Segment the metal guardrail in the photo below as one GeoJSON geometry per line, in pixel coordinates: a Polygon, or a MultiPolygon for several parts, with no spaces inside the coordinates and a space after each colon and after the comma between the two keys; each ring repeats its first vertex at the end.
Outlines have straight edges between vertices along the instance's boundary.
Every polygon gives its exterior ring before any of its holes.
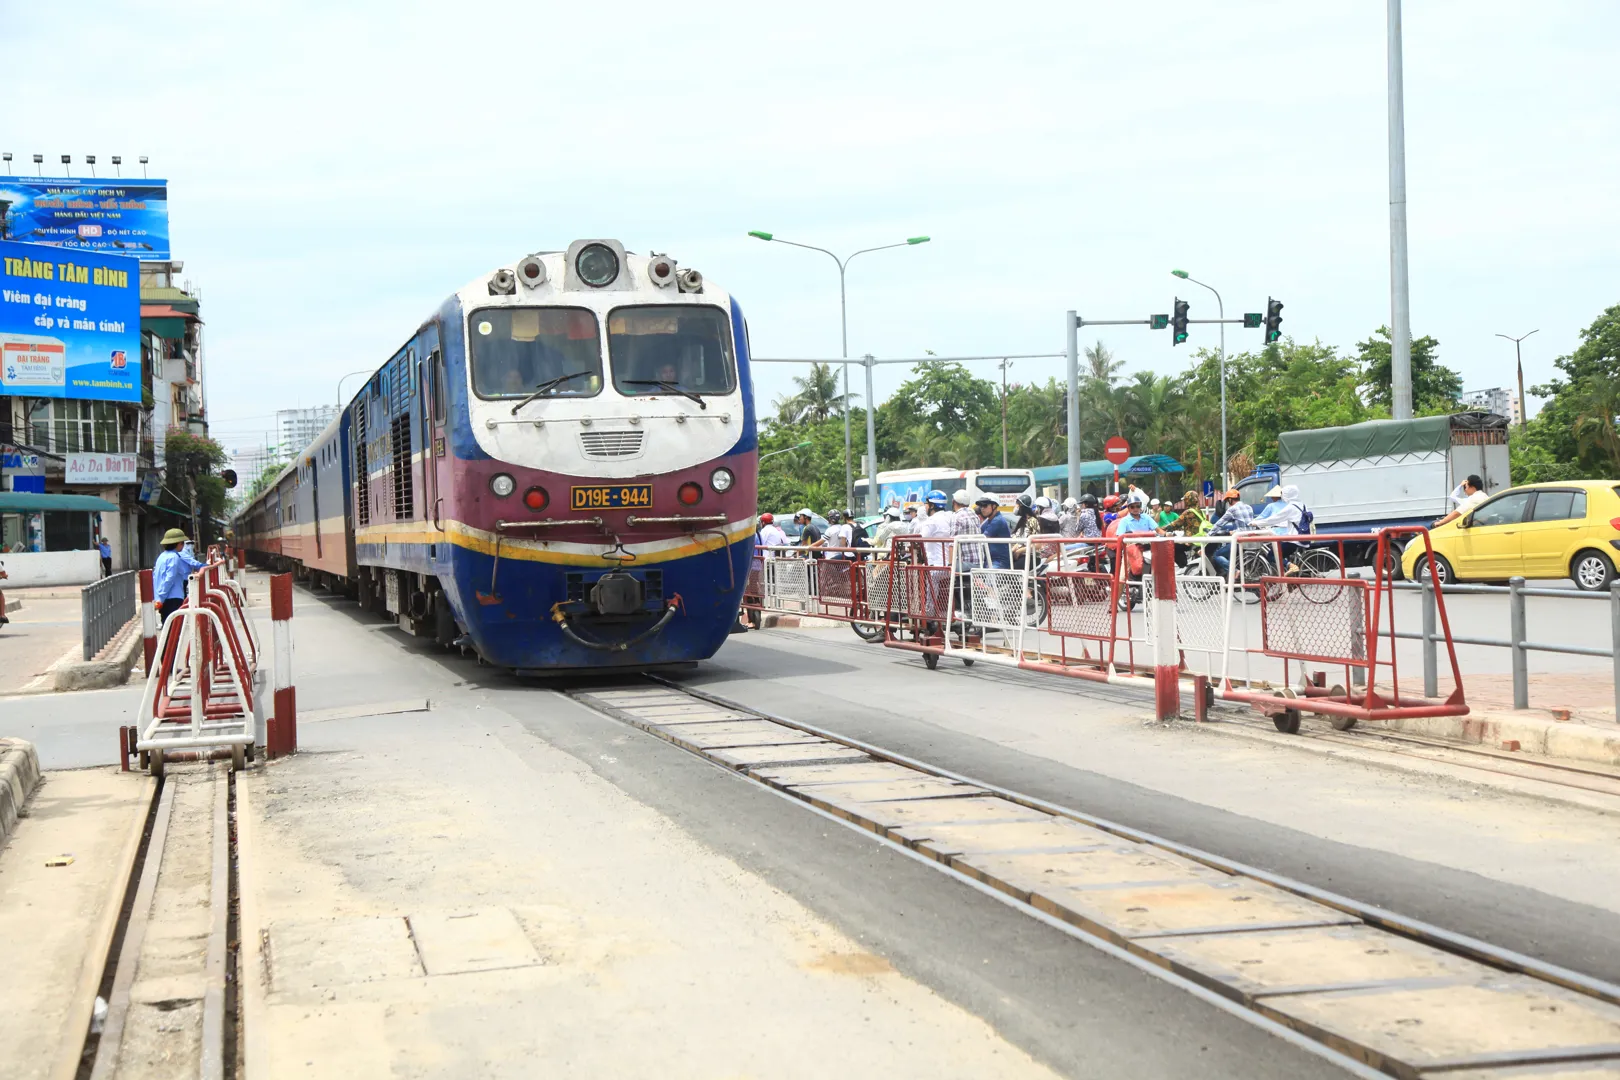
{"type": "Polygon", "coordinates": [[[83,648],[83,660],[91,661],[127,621],[137,614],[138,572],[127,571],[110,576],[84,588],[81,593],[83,648]]]}
{"type": "MultiPolygon", "coordinates": [[[[1510,640],[1451,635],[1452,644],[1504,648],[1511,650],[1514,710],[1529,709],[1528,654],[1534,651],[1607,658],[1613,661],[1617,717],[1620,717],[1620,649],[1615,646],[1620,640],[1620,581],[1612,583],[1608,593],[1577,590],[1526,587],[1526,578],[1512,577],[1507,586],[1475,585],[1446,585],[1440,590],[1445,594],[1506,595],[1509,599],[1510,640]],[[1569,600],[1608,601],[1610,608],[1610,643],[1608,648],[1527,640],[1527,597],[1545,597],[1569,600]]],[[[1395,632],[1394,637],[1422,641],[1425,693],[1431,697],[1437,695],[1438,667],[1437,642],[1444,640],[1437,632],[1433,580],[1426,577],[1420,583],[1408,582],[1396,584],[1397,590],[1422,592],[1422,629],[1421,633],[1395,632]]]]}

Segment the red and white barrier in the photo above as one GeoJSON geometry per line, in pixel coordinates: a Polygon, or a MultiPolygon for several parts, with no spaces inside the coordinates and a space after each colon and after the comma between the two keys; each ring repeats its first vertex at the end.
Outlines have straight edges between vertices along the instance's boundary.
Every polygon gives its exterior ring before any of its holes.
{"type": "Polygon", "coordinates": [[[273,714],[269,722],[267,740],[267,756],[276,757],[293,753],[297,751],[296,692],[292,680],[292,574],[278,574],[270,578],[273,660],[273,714]]]}
{"type": "Polygon", "coordinates": [[[1147,601],[1155,664],[1154,677],[1156,716],[1159,720],[1177,719],[1180,711],[1180,652],[1177,627],[1177,600],[1174,544],[1168,540],[1154,540],[1152,544],[1152,570],[1153,590],[1147,601]]]}
{"type": "Polygon", "coordinates": [[[1347,545],[1368,543],[1368,535],[1284,537],[1261,531],[1230,537],[1119,537],[1068,539],[1047,535],[1000,541],[965,534],[948,540],[901,536],[886,549],[862,551],[859,564],[805,559],[802,549],[771,549],[755,562],[744,607],[763,612],[812,613],[881,627],[885,646],[921,653],[931,669],[945,656],[1152,690],[1159,719],[1180,714],[1183,678],[1193,680],[1194,714],[1202,720],[1214,698],[1246,703],[1293,732],[1303,711],[1323,714],[1341,728],[1359,721],[1468,713],[1447,616],[1439,610],[1439,630],[1450,654],[1455,689],[1445,702],[1412,696],[1400,686],[1390,569],[1397,541],[1428,545],[1426,529],[1386,529],[1376,540],[1378,554],[1371,579],[1346,575],[1347,545]],[[1209,548],[1227,546],[1229,570],[1216,572],[1209,548]],[[1177,572],[1178,546],[1186,567],[1177,572]]]}
{"type": "Polygon", "coordinates": [[[144,661],[144,674],[150,675],[156,653],[157,639],[157,623],[158,609],[155,603],[155,595],[152,570],[146,569],[139,572],[139,593],[142,618],[144,661]]]}

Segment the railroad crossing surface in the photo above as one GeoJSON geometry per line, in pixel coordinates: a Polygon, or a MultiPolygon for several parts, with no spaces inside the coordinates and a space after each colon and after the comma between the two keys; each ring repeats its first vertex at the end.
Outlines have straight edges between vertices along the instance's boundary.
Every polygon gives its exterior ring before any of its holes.
{"type": "MultiPolygon", "coordinates": [[[[1327,1049],[1319,1031],[1359,1016],[1389,1036],[1382,1066],[1400,1075],[1509,1076],[1507,1062],[1539,1061],[1537,1076],[1620,1076],[1620,1008],[1508,971],[1485,977],[1453,954],[1412,960],[1413,992],[1465,983],[1471,998],[1423,1015],[1421,1000],[1382,1016],[1354,989],[1323,1014],[1246,1007],[1247,983],[1202,979],[1194,942],[1311,932],[1323,980],[1333,941],[1375,931],[1338,908],[1203,864],[1198,852],[1477,940],[1588,979],[1620,984],[1620,786],[1591,771],[1582,784],[1453,752],[1391,755],[1369,735],[1286,738],[1264,723],[1154,724],[1151,701],[1124,690],[950,662],[928,672],[917,657],[861,643],[844,627],[769,630],[734,636],[715,660],[663,683],[631,678],[526,683],[408,637],[343,600],[300,590],[294,603],[300,754],[251,768],[234,781],[242,1076],[530,1076],[539,1062],[558,1075],[773,1076],[1342,1076],[1370,1068],[1327,1049]],[[1186,882],[1246,906],[1215,934],[1111,934],[1072,903],[1082,863],[1114,866],[1111,896],[1133,881],[1186,882]],[[1021,837],[993,860],[973,858],[985,830],[1021,837]],[[1111,827],[1147,833],[1166,846],[1142,845],[1111,827]]],[[[40,699],[31,734],[49,761],[52,731],[77,732],[84,710],[114,711],[128,691],[40,699]]],[[[172,830],[217,820],[222,772],[203,789],[177,764],[172,830]]],[[[210,923],[186,912],[166,924],[191,928],[193,964],[204,954],[210,923]]],[[[13,858],[28,834],[0,853],[0,921],[6,917],[13,858]]],[[[1151,897],[1122,905],[1121,919],[1170,919],[1151,897]]],[[[138,985],[133,997],[153,1008],[192,993],[161,997],[138,985]]],[[[128,818],[129,797],[102,800],[128,818]]],[[[173,872],[202,875],[203,856],[173,872]]],[[[1252,975],[1256,956],[1227,957],[1252,975]]]]}

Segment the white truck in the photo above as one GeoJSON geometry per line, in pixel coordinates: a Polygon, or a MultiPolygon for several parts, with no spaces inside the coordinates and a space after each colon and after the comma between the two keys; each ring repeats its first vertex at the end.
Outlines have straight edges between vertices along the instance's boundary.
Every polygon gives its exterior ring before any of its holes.
{"type": "MultiPolygon", "coordinates": [[[[1332,428],[1287,432],[1279,436],[1278,464],[1261,466],[1237,486],[1245,501],[1259,507],[1271,485],[1297,485],[1302,502],[1313,512],[1315,533],[1374,533],[1391,526],[1428,524],[1451,510],[1450,495],[1470,475],[1479,475],[1491,493],[1509,485],[1508,419],[1480,411],[1404,420],[1380,420],[1332,428]]],[[[1345,554],[1351,565],[1370,565],[1376,553],[1376,541],[1370,534],[1367,542],[1345,544],[1345,554]]],[[[1391,544],[1392,576],[1399,576],[1400,551],[1391,544]]]]}

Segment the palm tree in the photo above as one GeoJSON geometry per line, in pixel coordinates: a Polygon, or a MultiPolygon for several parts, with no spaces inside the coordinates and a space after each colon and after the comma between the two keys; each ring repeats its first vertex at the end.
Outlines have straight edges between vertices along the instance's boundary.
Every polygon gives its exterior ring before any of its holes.
{"type": "Polygon", "coordinates": [[[1088,378],[1104,383],[1111,387],[1117,379],[1117,374],[1124,362],[1120,360],[1116,360],[1110,350],[1099,340],[1094,346],[1087,346],[1084,351],[1090,369],[1088,378]]]}
{"type": "Polygon", "coordinates": [[[813,364],[808,375],[793,378],[798,391],[790,397],[776,399],[775,403],[780,421],[785,424],[806,422],[819,423],[833,416],[841,415],[848,401],[853,401],[858,396],[851,394],[847,400],[838,387],[838,377],[829,364],[813,364]]]}

